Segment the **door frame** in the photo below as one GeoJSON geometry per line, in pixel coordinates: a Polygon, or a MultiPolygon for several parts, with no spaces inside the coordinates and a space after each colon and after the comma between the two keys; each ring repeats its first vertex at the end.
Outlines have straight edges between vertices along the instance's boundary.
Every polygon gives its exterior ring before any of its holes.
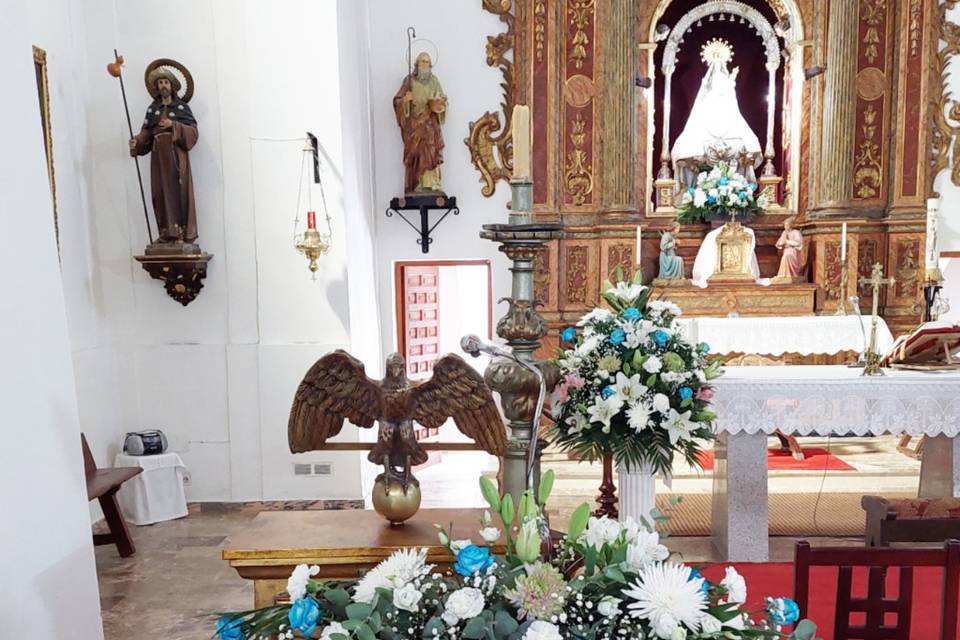
{"type": "Polygon", "coordinates": [[[440,267],[463,266],[485,266],[487,271],[488,286],[487,295],[488,300],[487,329],[487,340],[493,336],[493,288],[491,259],[439,259],[437,260],[398,260],[394,262],[394,309],[397,352],[406,354],[406,342],[405,319],[403,310],[406,297],[405,284],[403,273],[404,267],[428,267],[433,266],[440,267]]]}

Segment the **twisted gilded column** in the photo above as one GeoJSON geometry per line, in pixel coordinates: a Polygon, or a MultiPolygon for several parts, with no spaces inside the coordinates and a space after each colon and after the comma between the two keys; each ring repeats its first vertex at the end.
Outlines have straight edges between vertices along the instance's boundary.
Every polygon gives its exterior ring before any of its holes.
{"type": "Polygon", "coordinates": [[[603,69],[600,91],[602,95],[603,176],[602,201],[604,211],[632,213],[636,211],[634,150],[635,144],[635,79],[637,75],[635,56],[636,41],[634,37],[635,13],[635,0],[602,0],[599,14],[604,16],[603,69]]]}
{"type": "Polygon", "coordinates": [[[830,3],[829,10],[827,62],[821,142],[820,188],[818,209],[826,213],[847,207],[853,198],[854,138],[856,122],[856,77],[858,34],[858,2],[851,0],[830,3]]]}

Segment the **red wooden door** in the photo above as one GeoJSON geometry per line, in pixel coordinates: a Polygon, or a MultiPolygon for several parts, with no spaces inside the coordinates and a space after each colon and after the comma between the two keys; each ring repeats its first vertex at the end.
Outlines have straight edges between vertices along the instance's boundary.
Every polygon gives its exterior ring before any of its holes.
{"type": "MultiPolygon", "coordinates": [[[[439,280],[439,266],[412,266],[404,265],[402,269],[403,295],[404,343],[403,347],[406,364],[407,376],[412,380],[423,380],[431,377],[434,364],[440,357],[439,280]]],[[[416,431],[418,439],[436,435],[439,429],[425,429],[417,424],[416,431]]]]}

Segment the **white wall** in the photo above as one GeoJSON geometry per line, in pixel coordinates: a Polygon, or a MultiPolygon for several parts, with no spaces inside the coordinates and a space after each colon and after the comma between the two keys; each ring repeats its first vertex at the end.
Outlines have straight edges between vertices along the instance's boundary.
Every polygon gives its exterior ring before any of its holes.
{"type": "MultiPolygon", "coordinates": [[[[950,169],[940,173],[936,178],[933,190],[941,194],[939,231],[940,235],[940,251],[960,251],[960,188],[952,183],[950,177],[950,169]]],[[[949,72],[945,82],[953,100],[960,100],[960,56],[954,56],[950,59],[949,72]]],[[[947,12],[947,18],[955,23],[960,23],[960,7],[955,7],[947,12]]],[[[951,147],[951,153],[955,153],[955,148],[951,147]]],[[[945,46],[941,41],[940,46],[945,46]]]]}
{"type": "MultiPolygon", "coordinates": [[[[359,290],[371,289],[372,256],[348,258],[347,243],[372,245],[367,230],[350,227],[345,205],[336,1],[286,0],[272,3],[226,0],[174,0],[159,4],[115,0],[84,5],[87,38],[85,73],[77,74],[90,89],[84,108],[92,142],[85,151],[90,183],[91,238],[71,240],[95,256],[89,271],[100,293],[69,305],[71,327],[93,312],[110,320],[94,356],[81,348],[75,358],[82,406],[92,407],[84,421],[100,461],[110,461],[125,430],[162,427],[185,461],[191,478],[188,500],[360,498],[360,455],[352,453],[290,455],[286,442],[286,421],[295,388],[314,359],[335,348],[352,348],[348,262],[359,266],[349,282],[359,290]],[[172,57],[189,67],[197,87],[191,106],[199,122],[200,140],[191,153],[201,247],[214,255],[200,296],[184,309],[132,260],[148,242],[133,163],[125,152],[127,133],[117,81],[103,71],[115,46],[126,58],[125,75],[133,122],[139,122],[149,100],[142,83],[142,70],[153,58],[172,57]],[[292,248],[302,143],[306,130],[316,134],[325,150],[323,178],[334,231],[333,247],[312,282],[306,260],[292,248]],[[292,476],[293,461],[332,461],[332,477],[303,480],[292,476]],[[104,406],[117,408],[104,420],[104,406]]],[[[313,188],[313,205],[322,219],[319,189],[313,188]]],[[[356,430],[344,429],[343,438],[357,438],[356,430]]],[[[140,163],[148,177],[149,157],[140,163]]]]}
{"type": "MultiPolygon", "coordinates": [[[[510,294],[509,262],[492,242],[478,238],[482,225],[491,222],[506,222],[510,188],[501,182],[493,198],[484,198],[480,192],[479,174],[470,162],[469,150],[463,142],[469,132],[468,123],[489,110],[496,110],[501,102],[500,73],[485,63],[486,38],[503,30],[502,23],[473,0],[363,0],[370,6],[367,33],[358,33],[357,37],[369,42],[369,66],[376,160],[373,174],[376,212],[377,274],[380,284],[379,296],[384,355],[396,348],[396,330],[394,314],[393,263],[398,260],[487,258],[492,261],[494,300],[510,294]],[[391,101],[407,73],[406,51],[407,41],[406,27],[411,25],[416,28],[418,36],[433,41],[439,52],[435,72],[449,100],[444,132],[443,187],[446,193],[457,198],[461,212],[459,216],[449,216],[435,229],[429,255],[422,254],[413,230],[396,217],[386,218],[384,214],[391,198],[403,194],[402,144],[391,101]]],[[[498,306],[493,317],[502,315],[504,308],[498,306]]]]}
{"type": "MultiPolygon", "coordinates": [[[[67,325],[47,179],[30,44],[45,46],[52,60],[78,66],[82,33],[79,1],[49,0],[4,7],[4,18],[0,28],[0,54],[5,64],[4,118],[9,124],[5,148],[17,151],[0,155],[0,210],[8,241],[0,256],[0,267],[7,276],[5,293],[0,302],[0,398],[7,442],[0,452],[0,503],[5,508],[0,532],[0,618],[4,631],[49,640],[67,637],[102,638],[98,594],[79,441],[80,426],[67,325]]],[[[82,119],[67,112],[55,123],[60,133],[58,159],[64,159],[60,180],[65,217],[84,214],[79,206],[82,167],[74,161],[85,137],[82,119]]],[[[99,321],[91,314],[78,319],[78,331],[94,337],[99,331],[99,321]]],[[[81,275],[67,274],[68,280],[82,290],[72,292],[77,297],[92,296],[81,275]]],[[[65,257],[78,262],[88,261],[89,255],[75,255],[68,247],[65,257]]],[[[56,97],[76,103],[76,96],[65,96],[56,84],[56,97]]]]}

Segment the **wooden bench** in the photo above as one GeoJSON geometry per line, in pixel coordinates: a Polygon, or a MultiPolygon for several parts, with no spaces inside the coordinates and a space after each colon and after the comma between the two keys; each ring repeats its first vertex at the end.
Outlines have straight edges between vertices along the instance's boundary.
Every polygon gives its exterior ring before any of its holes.
{"type": "Polygon", "coordinates": [[[124,482],[143,472],[140,467],[122,467],[101,469],[97,467],[84,434],[81,434],[81,439],[88,501],[98,500],[110,532],[106,534],[93,534],[94,545],[115,544],[121,557],[129,557],[135,553],[135,547],[117,501],[116,494],[124,482]]]}
{"type": "Polygon", "coordinates": [[[868,547],[887,547],[893,542],[941,542],[946,539],[960,539],[960,498],[925,498],[891,499],[870,495],[862,497],[861,504],[866,516],[865,542],[868,547]]]}

